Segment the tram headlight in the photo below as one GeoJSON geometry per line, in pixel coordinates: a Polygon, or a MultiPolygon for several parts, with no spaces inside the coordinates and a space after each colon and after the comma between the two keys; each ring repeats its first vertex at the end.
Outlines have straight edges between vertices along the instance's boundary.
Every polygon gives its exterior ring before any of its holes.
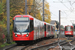
{"type": "Polygon", "coordinates": [[[17,37],[17,34],[15,34],[15,37],[17,37]]]}
{"type": "Polygon", "coordinates": [[[26,37],[30,36],[29,35],[29,33],[27,33],[26,37]]]}
{"type": "Polygon", "coordinates": [[[70,32],[69,34],[71,34],[70,32]]]}
{"type": "Polygon", "coordinates": [[[68,34],[72,34],[70,33],[65,33],[68,34]]]}
{"type": "Polygon", "coordinates": [[[29,35],[26,35],[27,38],[29,35]]]}

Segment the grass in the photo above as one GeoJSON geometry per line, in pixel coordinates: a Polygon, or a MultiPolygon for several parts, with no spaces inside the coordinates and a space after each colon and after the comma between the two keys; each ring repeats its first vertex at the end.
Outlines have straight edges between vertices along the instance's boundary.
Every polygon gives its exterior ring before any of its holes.
{"type": "Polygon", "coordinates": [[[3,45],[2,43],[1,47],[5,47],[4,43],[3,45]]]}
{"type": "Polygon", "coordinates": [[[15,44],[15,42],[11,42],[11,44],[5,43],[0,46],[0,47],[4,47],[12,44],[15,44]]]}
{"type": "Polygon", "coordinates": [[[12,42],[12,44],[15,44],[15,42],[12,42]]]}

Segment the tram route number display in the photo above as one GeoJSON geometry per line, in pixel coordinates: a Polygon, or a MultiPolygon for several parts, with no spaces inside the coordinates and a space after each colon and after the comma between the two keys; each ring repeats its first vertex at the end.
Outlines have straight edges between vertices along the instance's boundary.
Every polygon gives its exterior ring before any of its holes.
{"type": "Polygon", "coordinates": [[[19,21],[28,21],[30,19],[28,17],[24,17],[22,18],[17,18],[14,20],[19,21]]]}

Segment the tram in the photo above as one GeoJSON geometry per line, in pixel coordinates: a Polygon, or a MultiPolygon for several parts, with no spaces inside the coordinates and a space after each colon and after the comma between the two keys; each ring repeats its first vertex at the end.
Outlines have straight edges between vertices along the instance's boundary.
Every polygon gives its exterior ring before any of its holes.
{"type": "Polygon", "coordinates": [[[66,26],[65,27],[65,36],[68,37],[73,37],[73,26],[68,25],[66,26]]]}
{"type": "Polygon", "coordinates": [[[27,41],[32,41],[43,38],[48,37],[54,37],[54,30],[55,30],[54,26],[50,24],[39,20],[29,15],[16,15],[13,19],[13,29],[14,27],[13,31],[12,35],[13,33],[13,41],[14,41],[18,44],[20,44],[20,42],[27,42],[25,41],[29,42],[27,41]]]}

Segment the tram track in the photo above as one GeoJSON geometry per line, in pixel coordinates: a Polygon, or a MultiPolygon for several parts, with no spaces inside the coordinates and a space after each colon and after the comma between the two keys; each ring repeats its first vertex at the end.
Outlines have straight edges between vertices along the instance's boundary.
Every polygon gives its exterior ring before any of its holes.
{"type": "MultiPolygon", "coordinates": [[[[17,44],[13,46],[3,49],[5,50],[32,50],[30,49],[35,48],[41,46],[48,45],[50,42],[51,47],[52,46],[58,43],[58,42],[57,38],[53,38],[55,39],[51,39],[39,41],[37,43],[37,41],[34,43],[27,44],[18,46],[17,44]]],[[[64,40],[66,39],[64,38],[59,38],[64,40]]],[[[61,40],[60,39],[60,41],[61,41],[61,40]]],[[[63,41],[62,40],[62,42],[63,42],[63,41]]]]}
{"type": "Polygon", "coordinates": [[[1,50],[7,50],[16,46],[18,44],[15,44],[7,46],[6,47],[1,50]]]}
{"type": "MultiPolygon", "coordinates": [[[[44,45],[34,48],[30,49],[33,50],[41,50],[42,49],[43,50],[43,48],[49,48],[50,46],[54,46],[54,47],[58,45],[58,41],[56,42],[44,45]]],[[[61,41],[59,42],[61,43],[67,41],[65,40],[61,41]]]]}
{"type": "Polygon", "coordinates": [[[58,50],[66,50],[64,48],[69,47],[69,49],[67,48],[68,50],[72,49],[74,49],[74,45],[71,44],[74,42],[75,42],[75,39],[71,39],[73,40],[69,42],[65,41],[62,43],[58,43],[61,45],[57,46],[59,45],[56,46],[47,48],[46,50],[55,50],[53,49],[58,50]],[[70,48],[71,47],[73,48],[70,48]]]}
{"type": "MultiPolygon", "coordinates": [[[[30,49],[33,50],[45,50],[43,49],[48,50],[51,48],[54,48],[58,46],[58,41],[50,44],[49,44],[41,46],[34,48],[30,49]]],[[[69,45],[70,45],[69,42],[68,42],[65,40],[61,41],[59,41],[60,46],[69,45]]],[[[75,41],[73,38],[72,41],[70,43],[75,41]]]]}
{"type": "MultiPolygon", "coordinates": [[[[43,41],[36,43],[31,46],[30,46],[23,50],[32,50],[34,48],[46,45],[51,44],[53,45],[50,46],[54,45],[52,43],[54,43],[54,44],[58,42],[57,38],[53,39],[51,39],[43,41]]],[[[59,38],[63,40],[66,40],[63,38],[59,38]]],[[[60,40],[60,41],[61,41],[62,40],[60,40]]]]}
{"type": "Polygon", "coordinates": [[[16,45],[14,46],[13,46],[9,48],[3,49],[6,50],[23,50],[29,46],[31,45],[22,46],[18,46],[16,45]]]}

